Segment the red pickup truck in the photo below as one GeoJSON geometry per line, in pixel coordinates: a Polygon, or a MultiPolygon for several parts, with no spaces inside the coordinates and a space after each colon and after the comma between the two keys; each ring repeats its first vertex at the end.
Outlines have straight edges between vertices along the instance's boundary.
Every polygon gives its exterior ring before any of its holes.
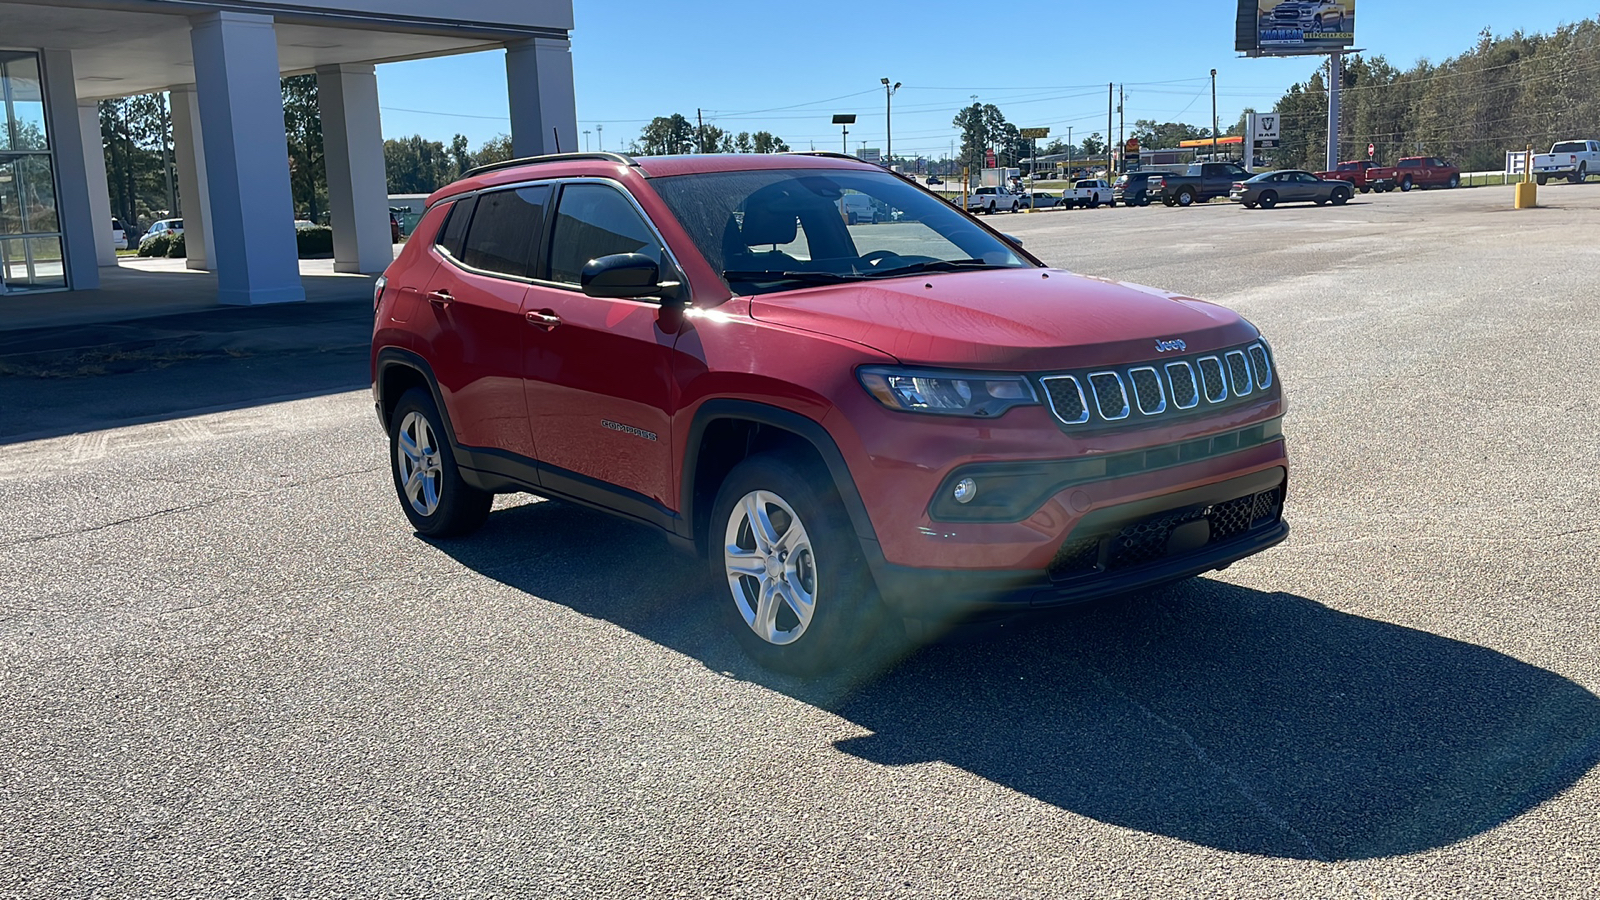
{"type": "Polygon", "coordinates": [[[1324,180],[1338,180],[1350,182],[1364,194],[1374,190],[1386,192],[1397,186],[1393,179],[1374,178],[1372,173],[1380,169],[1372,160],[1340,161],[1333,170],[1316,173],[1317,177],[1324,180]]]}
{"type": "Polygon", "coordinates": [[[1374,167],[1367,172],[1368,182],[1380,179],[1391,181],[1403,191],[1408,191],[1415,187],[1441,187],[1456,188],[1460,182],[1460,171],[1458,167],[1442,158],[1417,156],[1400,159],[1395,167],[1374,167]]]}

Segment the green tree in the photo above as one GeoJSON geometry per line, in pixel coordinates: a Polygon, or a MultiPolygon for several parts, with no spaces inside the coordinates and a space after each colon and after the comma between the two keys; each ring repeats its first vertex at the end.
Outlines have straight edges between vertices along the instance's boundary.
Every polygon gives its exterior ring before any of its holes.
{"type": "Polygon", "coordinates": [[[782,139],[766,131],[758,131],[752,137],[752,152],[764,154],[789,152],[790,148],[782,139]]]}
{"type": "Polygon", "coordinates": [[[477,152],[472,155],[471,166],[480,166],[505,161],[514,158],[510,134],[501,134],[493,137],[480,146],[477,152]]]}
{"type": "Polygon", "coordinates": [[[665,117],[656,117],[645,127],[633,145],[634,152],[643,155],[668,155],[692,152],[695,145],[695,127],[683,114],[675,114],[665,117]]]}
{"type": "Polygon", "coordinates": [[[303,211],[309,220],[318,221],[327,204],[327,179],[316,75],[301,75],[281,79],[281,88],[293,200],[297,215],[303,211]]]}

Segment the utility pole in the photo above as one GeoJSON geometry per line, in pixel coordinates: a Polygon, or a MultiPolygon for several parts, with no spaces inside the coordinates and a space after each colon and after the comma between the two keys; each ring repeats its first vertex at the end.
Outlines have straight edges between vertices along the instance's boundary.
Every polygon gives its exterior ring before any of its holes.
{"type": "Polygon", "coordinates": [[[1331,171],[1337,168],[1339,152],[1340,94],[1342,78],[1342,53],[1334,52],[1329,54],[1328,119],[1328,134],[1326,151],[1327,159],[1327,169],[1331,171]]]}
{"type": "Polygon", "coordinates": [[[1125,99],[1125,93],[1120,85],[1118,91],[1117,116],[1118,114],[1118,135],[1117,146],[1120,152],[1124,152],[1125,126],[1125,115],[1124,111],[1125,99]]]}
{"type": "Polygon", "coordinates": [[[597,124],[595,129],[597,133],[597,149],[603,153],[603,124],[597,124]]]}
{"type": "Polygon", "coordinates": [[[1216,100],[1216,76],[1217,72],[1214,68],[1210,70],[1211,84],[1212,116],[1213,121],[1212,134],[1212,162],[1216,161],[1218,149],[1218,126],[1216,100]]]}
{"type": "Polygon", "coordinates": [[[585,144],[584,148],[585,152],[589,152],[589,136],[592,131],[585,129],[583,133],[585,137],[585,144]]]}
{"type": "Polygon", "coordinates": [[[700,108],[697,108],[697,124],[696,145],[699,153],[704,153],[704,136],[705,136],[702,112],[700,108]]]}
{"type": "Polygon", "coordinates": [[[1113,127],[1113,111],[1115,100],[1114,83],[1108,83],[1108,123],[1105,142],[1106,148],[1107,174],[1111,176],[1111,152],[1110,145],[1112,141],[1113,127]]]}
{"type": "Polygon", "coordinates": [[[891,100],[893,94],[902,84],[895,81],[891,87],[890,78],[885,77],[880,79],[885,88],[886,94],[886,140],[884,158],[884,165],[892,165],[892,133],[891,100]]]}

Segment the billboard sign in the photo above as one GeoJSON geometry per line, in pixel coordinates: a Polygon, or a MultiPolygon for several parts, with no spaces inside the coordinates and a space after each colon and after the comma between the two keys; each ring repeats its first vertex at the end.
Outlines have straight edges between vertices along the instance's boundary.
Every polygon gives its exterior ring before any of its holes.
{"type": "Polygon", "coordinates": [[[1354,43],[1355,0],[1239,0],[1236,35],[1236,50],[1250,56],[1280,56],[1325,53],[1342,50],[1354,43]]]}
{"type": "Polygon", "coordinates": [[[858,150],[857,157],[863,161],[871,163],[881,163],[881,148],[862,148],[858,150]]]}

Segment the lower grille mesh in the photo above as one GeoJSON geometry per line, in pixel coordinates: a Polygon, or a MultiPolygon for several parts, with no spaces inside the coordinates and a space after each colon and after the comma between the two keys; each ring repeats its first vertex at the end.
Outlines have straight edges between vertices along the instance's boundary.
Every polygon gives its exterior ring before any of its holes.
{"type": "Polygon", "coordinates": [[[1253,529],[1278,521],[1282,514],[1283,490],[1282,486],[1204,507],[1166,512],[1126,525],[1115,533],[1069,538],[1060,548],[1048,568],[1049,575],[1056,580],[1087,575],[1100,571],[1121,570],[1153,563],[1166,557],[1173,532],[1181,526],[1204,520],[1210,528],[1204,546],[1215,545],[1241,536],[1253,529]],[[1105,557],[1102,564],[1101,553],[1104,543],[1105,557]]]}

